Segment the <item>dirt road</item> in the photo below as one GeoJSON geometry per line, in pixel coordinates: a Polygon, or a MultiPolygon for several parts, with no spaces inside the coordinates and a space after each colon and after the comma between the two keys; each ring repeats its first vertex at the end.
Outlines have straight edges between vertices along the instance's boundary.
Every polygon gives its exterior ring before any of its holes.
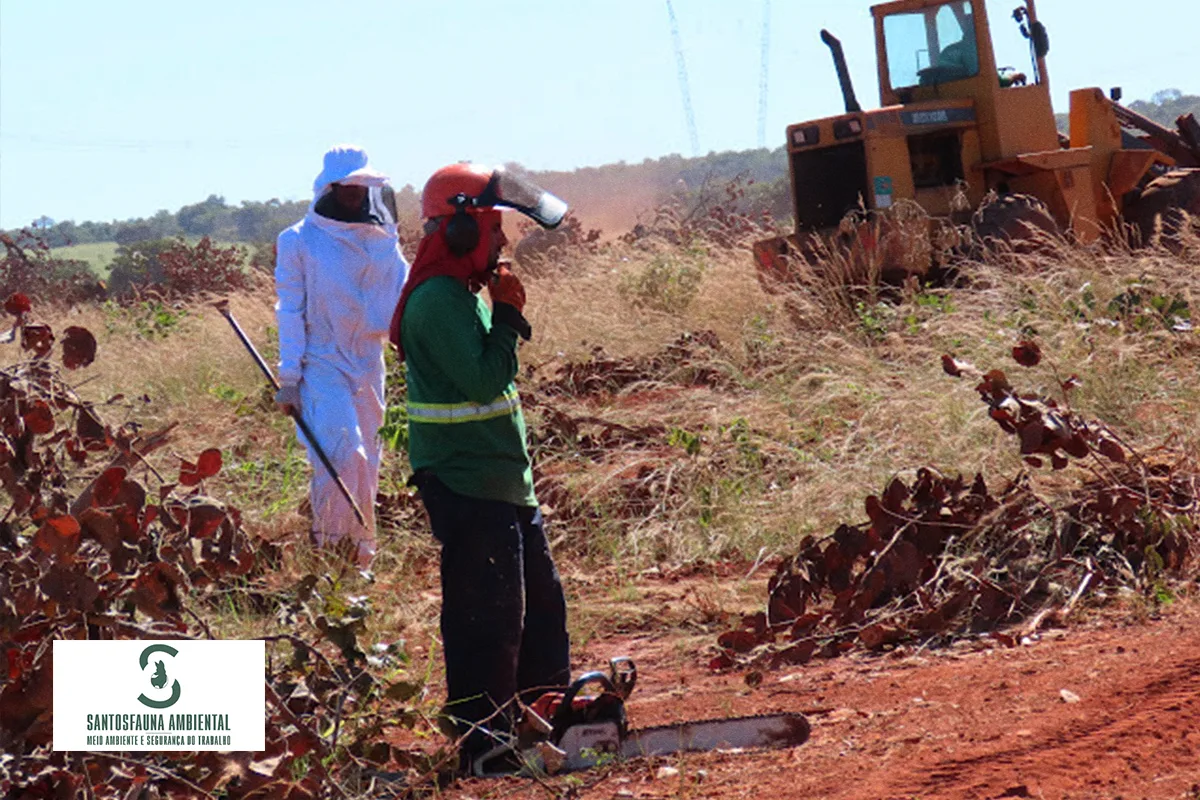
{"type": "Polygon", "coordinates": [[[1010,798],[1107,798],[1200,799],[1200,602],[1175,602],[1158,616],[1135,623],[1108,618],[1045,634],[1027,646],[1006,647],[996,642],[971,642],[946,650],[817,661],[790,671],[767,673],[758,688],[749,689],[742,674],[710,675],[695,654],[704,641],[654,634],[594,641],[580,655],[598,664],[620,651],[636,657],[644,679],[627,707],[634,727],[680,720],[786,710],[806,712],[814,727],[809,744],[791,751],[745,754],[695,754],[554,779],[545,786],[516,779],[458,782],[446,797],[550,797],[567,790],[572,798],[794,798],[842,800],[1010,798]]]}

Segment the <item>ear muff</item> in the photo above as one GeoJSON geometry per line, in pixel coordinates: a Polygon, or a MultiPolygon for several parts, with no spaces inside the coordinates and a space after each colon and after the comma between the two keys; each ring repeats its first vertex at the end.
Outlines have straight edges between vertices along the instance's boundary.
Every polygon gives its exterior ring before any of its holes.
{"type": "Polygon", "coordinates": [[[480,239],[480,232],[478,223],[466,210],[469,200],[466,195],[460,193],[448,201],[455,206],[455,212],[447,224],[445,234],[447,244],[452,254],[457,257],[463,257],[470,253],[478,246],[480,239]]]}

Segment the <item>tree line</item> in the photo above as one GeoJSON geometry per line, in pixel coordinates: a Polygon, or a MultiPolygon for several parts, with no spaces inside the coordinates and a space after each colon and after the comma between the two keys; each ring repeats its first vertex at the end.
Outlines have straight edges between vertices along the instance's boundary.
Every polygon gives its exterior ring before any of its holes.
{"type": "Polygon", "coordinates": [[[274,198],[265,202],[246,201],[236,206],[228,205],[223,196],[211,195],[202,202],[184,206],[174,213],[164,209],[150,217],[108,222],[85,221],[79,224],[69,220],[57,222],[45,217],[35,221],[32,226],[50,247],[99,242],[114,242],[124,245],[142,241],[179,237],[208,237],[228,241],[255,242],[273,239],[282,230],[303,216],[308,206],[308,201],[286,202],[274,198]]]}
{"type": "MultiPolygon", "coordinates": [[[[149,217],[116,221],[56,221],[45,216],[33,222],[32,227],[49,248],[97,242],[114,242],[123,245],[182,236],[194,239],[207,236],[219,241],[253,243],[273,241],[280,232],[304,216],[310,201],[282,201],[274,198],[264,202],[244,201],[237,205],[228,204],[223,196],[214,194],[200,202],[187,205],[173,213],[164,209],[149,217]]],[[[739,176],[761,181],[783,177],[787,163],[781,147],[773,151],[759,150],[710,154],[696,159],[672,155],[635,164],[620,163],[565,172],[528,172],[535,181],[573,201],[579,192],[607,199],[620,197],[622,188],[633,182],[647,183],[655,195],[666,196],[680,183],[695,187],[706,179],[731,179],[739,176]]],[[[408,184],[395,192],[401,223],[415,225],[419,214],[419,190],[408,184]]],[[[506,167],[526,172],[518,163],[506,167]]]]}

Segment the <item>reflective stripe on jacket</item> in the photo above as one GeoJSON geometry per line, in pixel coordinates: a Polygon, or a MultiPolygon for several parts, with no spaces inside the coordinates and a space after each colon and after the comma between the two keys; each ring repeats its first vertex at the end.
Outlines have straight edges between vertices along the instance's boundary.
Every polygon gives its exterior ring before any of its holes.
{"type": "Polygon", "coordinates": [[[479,405],[467,402],[461,403],[418,403],[410,401],[407,405],[409,418],[413,422],[435,424],[451,424],[487,420],[507,416],[520,407],[519,395],[513,390],[503,394],[494,401],[485,405],[479,405]]]}

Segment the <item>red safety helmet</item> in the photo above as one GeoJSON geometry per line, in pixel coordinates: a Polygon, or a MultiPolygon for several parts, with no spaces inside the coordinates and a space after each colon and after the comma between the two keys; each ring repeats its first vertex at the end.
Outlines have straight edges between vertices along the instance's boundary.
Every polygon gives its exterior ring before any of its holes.
{"type": "Polygon", "coordinates": [[[484,209],[497,207],[517,210],[547,228],[554,228],[561,222],[567,211],[567,204],[527,179],[509,172],[501,167],[493,168],[471,163],[459,163],[440,168],[429,178],[422,191],[422,216],[427,219],[454,214],[458,210],[484,209]]]}
{"type": "Polygon", "coordinates": [[[470,163],[458,163],[439,168],[427,181],[422,192],[422,217],[427,219],[452,214],[457,210],[451,200],[461,194],[469,198],[478,198],[484,193],[493,173],[492,168],[470,163]]]}

